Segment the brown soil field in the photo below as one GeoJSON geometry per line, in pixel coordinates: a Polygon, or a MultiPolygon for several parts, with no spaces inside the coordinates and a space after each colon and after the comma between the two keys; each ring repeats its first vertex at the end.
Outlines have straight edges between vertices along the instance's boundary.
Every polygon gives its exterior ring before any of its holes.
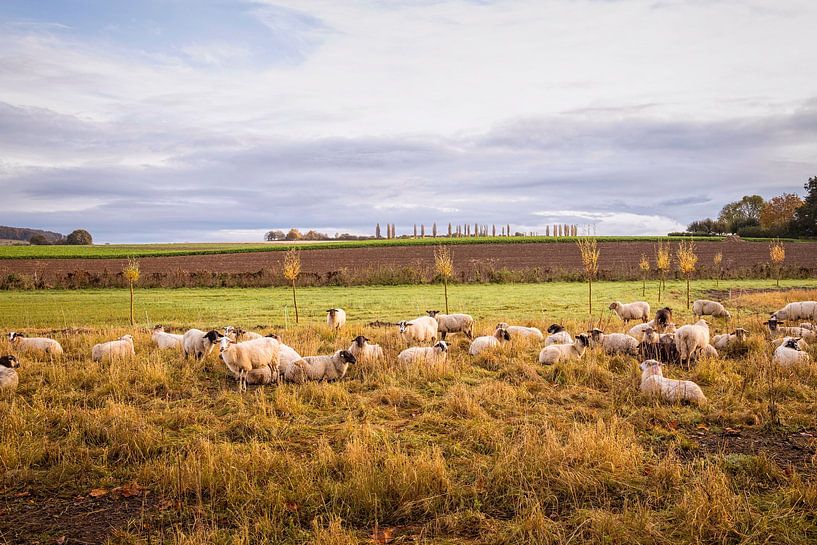
{"type": "MultiPolygon", "coordinates": [[[[479,280],[481,272],[506,269],[512,271],[538,271],[537,277],[555,279],[572,277],[581,273],[581,263],[577,246],[569,243],[531,243],[527,244],[486,244],[454,246],[452,250],[457,277],[464,281],[479,280]]],[[[434,246],[409,246],[402,247],[346,248],[301,251],[302,278],[320,283],[338,271],[346,270],[355,273],[366,270],[410,268],[430,278],[434,261],[434,246]]],[[[139,263],[145,276],[177,273],[192,274],[256,274],[279,275],[284,252],[257,252],[249,253],[141,258],[139,263]]],[[[719,250],[723,255],[722,269],[725,277],[740,275],[765,276],[769,269],[769,244],[764,242],[719,241],[696,243],[700,272],[711,272],[713,257],[719,250]]],[[[0,274],[17,273],[36,275],[46,282],[53,282],[78,273],[118,275],[126,261],[122,259],[17,259],[0,261],[0,274]]],[[[640,277],[638,263],[642,254],[646,254],[654,264],[655,242],[601,242],[600,247],[599,279],[636,279],[640,277]]],[[[786,243],[786,276],[812,277],[817,271],[817,242],[786,243]]]]}

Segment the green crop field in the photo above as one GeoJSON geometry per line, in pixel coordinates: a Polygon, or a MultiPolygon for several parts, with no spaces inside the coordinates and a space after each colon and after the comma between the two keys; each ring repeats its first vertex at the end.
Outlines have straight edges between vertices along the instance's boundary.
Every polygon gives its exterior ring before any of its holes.
{"type": "MultiPolygon", "coordinates": [[[[0,393],[0,543],[254,544],[583,544],[587,543],[808,544],[817,542],[817,373],[812,364],[785,370],[773,367],[763,319],[788,301],[817,298],[817,280],[785,280],[780,291],[769,281],[720,282],[694,281],[694,295],[717,295],[732,313],[732,320],[711,319],[713,334],[744,326],[751,333],[742,356],[725,350],[718,358],[703,357],[690,371],[670,364],[664,375],[697,382],[709,400],[701,406],[672,403],[640,394],[639,359],[591,349],[580,359],[548,366],[537,363],[542,343],[516,340],[473,358],[467,338],[450,335],[451,351],[445,363],[400,365],[395,358],[405,345],[393,327],[367,326],[368,321],[406,319],[443,306],[442,285],[298,289],[301,324],[293,324],[291,292],[285,289],[136,289],[137,328],[128,325],[127,290],[53,290],[0,292],[0,328],[54,337],[66,351],[54,359],[19,353],[19,387],[0,393]],[[361,332],[385,349],[385,360],[356,362],[339,382],[253,386],[240,394],[216,351],[203,361],[187,360],[178,352],[154,348],[146,328],[159,321],[174,330],[238,325],[263,332],[274,331],[303,355],[330,354],[361,332]],[[136,337],[134,360],[92,362],[91,346],[127,333],[136,337]],[[322,322],[330,305],[346,308],[350,322],[337,337],[322,322]]],[[[609,332],[626,329],[606,308],[610,300],[641,300],[641,282],[594,283],[596,311],[589,317],[584,283],[451,285],[451,310],[472,312],[483,335],[500,320],[544,327],[557,320],[575,334],[599,323],[609,332]]],[[[681,282],[669,282],[665,302],[674,308],[676,324],[691,322],[681,282]]],[[[18,351],[0,338],[0,355],[18,351]]],[[[645,298],[657,309],[654,281],[645,298]]]]}
{"type": "MultiPolygon", "coordinates": [[[[294,247],[305,250],[316,249],[401,246],[451,245],[499,243],[503,244],[550,243],[575,243],[576,237],[461,237],[453,238],[388,239],[353,241],[331,241],[282,243],[187,243],[155,244],[75,246],[60,245],[56,246],[0,246],[0,259],[65,258],[111,258],[172,256],[222,254],[269,251],[282,251],[294,247]]],[[[596,237],[601,242],[650,242],[662,240],[678,241],[683,239],[677,237],[596,237]]],[[[694,241],[722,241],[722,237],[690,237],[694,241]]]]}

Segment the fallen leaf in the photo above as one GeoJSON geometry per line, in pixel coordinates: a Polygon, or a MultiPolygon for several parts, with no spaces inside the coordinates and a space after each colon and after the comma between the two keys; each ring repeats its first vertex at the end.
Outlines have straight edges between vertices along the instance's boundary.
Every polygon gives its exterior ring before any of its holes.
{"type": "Polygon", "coordinates": [[[667,421],[667,426],[669,429],[676,430],[678,429],[678,424],[679,424],[677,420],[673,420],[668,422],[667,421]]]}
{"type": "Polygon", "coordinates": [[[285,502],[285,508],[289,511],[293,512],[297,512],[299,509],[299,507],[297,503],[289,501],[285,502]]]}
{"type": "Polygon", "coordinates": [[[102,488],[94,488],[96,489],[92,489],[89,493],[89,496],[97,498],[97,497],[101,497],[107,495],[109,491],[108,489],[102,488]]]}
{"type": "Polygon", "coordinates": [[[30,493],[28,492],[19,492],[21,493],[17,493],[13,496],[18,498],[30,496],[30,493]]]}
{"type": "Polygon", "coordinates": [[[114,488],[113,492],[119,494],[124,497],[128,498],[137,496],[141,495],[144,490],[139,484],[135,482],[131,482],[119,487],[114,488]]]}
{"type": "Polygon", "coordinates": [[[709,430],[709,427],[702,423],[699,423],[696,427],[701,430],[709,430]]]}
{"type": "Polygon", "coordinates": [[[55,542],[58,545],[62,545],[64,544],[66,540],[66,536],[63,535],[56,539],[55,542]]]}
{"type": "Polygon", "coordinates": [[[393,540],[394,532],[394,528],[385,528],[381,529],[375,529],[372,535],[373,542],[379,545],[384,545],[389,543],[393,540]]]}
{"type": "Polygon", "coordinates": [[[725,429],[724,427],[724,434],[730,436],[736,436],[740,435],[741,431],[733,428],[726,427],[725,429]]]}

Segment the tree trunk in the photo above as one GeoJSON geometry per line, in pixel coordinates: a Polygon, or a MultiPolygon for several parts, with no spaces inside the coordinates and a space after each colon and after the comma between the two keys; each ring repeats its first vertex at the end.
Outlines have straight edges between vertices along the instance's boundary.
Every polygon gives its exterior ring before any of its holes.
{"type": "Polygon", "coordinates": [[[588,282],[589,292],[588,296],[589,306],[589,312],[592,316],[593,309],[592,311],[592,278],[588,278],[588,282]]]}
{"type": "Polygon", "coordinates": [[[299,322],[299,318],[297,302],[296,293],[295,281],[293,279],[292,283],[293,299],[294,308],[295,310],[295,314],[296,324],[300,323],[299,322]]]}
{"type": "Polygon", "coordinates": [[[134,313],[134,288],[132,283],[129,285],[130,289],[130,320],[131,326],[135,326],[134,313]]]}
{"type": "Polygon", "coordinates": [[[444,285],[445,305],[445,310],[446,314],[449,314],[448,293],[447,295],[447,279],[444,279],[444,285]]]}
{"type": "Polygon", "coordinates": [[[688,276],[686,279],[686,289],[687,309],[691,308],[690,307],[690,280],[688,276]]]}

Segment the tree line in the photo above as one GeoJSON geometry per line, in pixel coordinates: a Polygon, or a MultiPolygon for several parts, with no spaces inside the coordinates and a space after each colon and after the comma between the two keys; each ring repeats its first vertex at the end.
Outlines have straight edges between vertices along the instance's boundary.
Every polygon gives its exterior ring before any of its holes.
{"type": "MultiPolygon", "coordinates": [[[[298,228],[292,228],[287,232],[280,230],[267,231],[264,237],[265,241],[336,240],[403,239],[411,238],[444,237],[452,238],[465,237],[504,237],[541,236],[540,232],[528,232],[512,231],[510,224],[503,225],[457,224],[447,223],[447,230],[438,229],[437,223],[433,222],[428,228],[425,224],[413,224],[413,231],[398,235],[395,224],[387,223],[384,230],[379,222],[375,225],[374,236],[366,236],[352,235],[347,233],[337,234],[333,237],[323,233],[313,230],[303,233],[298,228]]],[[[578,225],[560,224],[546,225],[544,236],[563,237],[578,237],[578,225]]]]}
{"type": "Polygon", "coordinates": [[[738,200],[724,205],[716,219],[707,218],[691,222],[687,227],[687,234],[698,235],[712,235],[735,234],[745,237],[808,237],[817,236],[817,176],[809,179],[804,186],[807,195],[803,198],[793,193],[784,193],[767,200],[758,195],[747,195],[738,200]]]}

